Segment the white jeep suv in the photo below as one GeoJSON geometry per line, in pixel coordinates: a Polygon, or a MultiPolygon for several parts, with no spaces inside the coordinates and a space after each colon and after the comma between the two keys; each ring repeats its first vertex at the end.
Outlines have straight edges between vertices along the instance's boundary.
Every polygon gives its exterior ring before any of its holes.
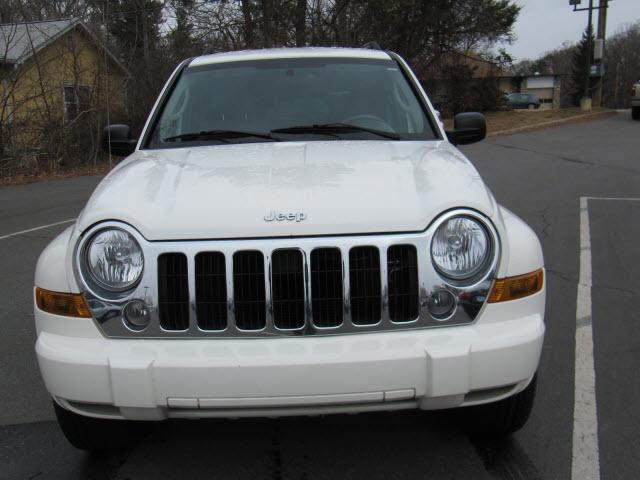
{"type": "Polygon", "coordinates": [[[128,126],[114,125],[105,128],[105,147],[114,154],[129,155],[98,186],[73,226],[55,238],[40,256],[35,275],[36,350],[40,368],[64,433],[75,447],[91,450],[114,447],[131,438],[131,427],[168,418],[278,416],[460,407],[475,428],[505,435],[523,426],[531,410],[544,332],[545,285],[541,245],[531,228],[496,202],[474,167],[454,145],[482,140],[487,132],[482,114],[459,113],[453,131],[445,132],[418,80],[401,57],[387,51],[363,49],[306,48],[250,51],[203,56],[184,61],[169,78],[138,140],[132,140],[128,126]]]}

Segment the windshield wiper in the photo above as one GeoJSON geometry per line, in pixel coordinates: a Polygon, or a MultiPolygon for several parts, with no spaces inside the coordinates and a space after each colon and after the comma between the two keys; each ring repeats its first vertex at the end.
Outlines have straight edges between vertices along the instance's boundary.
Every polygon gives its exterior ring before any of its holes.
{"type": "Polygon", "coordinates": [[[204,131],[188,133],[169,137],[163,139],[164,142],[183,141],[206,140],[218,140],[224,143],[228,143],[232,139],[238,138],[253,137],[267,139],[273,141],[282,141],[278,138],[274,137],[270,134],[253,132],[226,130],[213,130],[209,131],[204,131]]]}
{"type": "Polygon", "coordinates": [[[325,124],[321,124],[294,126],[275,129],[269,133],[297,134],[314,133],[333,135],[342,133],[363,132],[368,133],[382,137],[397,140],[401,139],[401,137],[394,133],[350,124],[340,123],[329,123],[325,124]]]}

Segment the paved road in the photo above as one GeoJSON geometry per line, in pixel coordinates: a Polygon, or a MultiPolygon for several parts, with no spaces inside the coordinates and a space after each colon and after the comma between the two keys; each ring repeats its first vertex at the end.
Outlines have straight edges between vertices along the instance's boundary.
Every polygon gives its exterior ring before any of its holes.
{"type": "MultiPolygon", "coordinates": [[[[499,137],[465,148],[500,202],[530,222],[542,239],[548,271],[547,335],[541,363],[537,402],[531,419],[523,430],[504,442],[470,438],[452,425],[448,416],[438,413],[422,415],[413,412],[301,419],[183,422],[165,422],[134,449],[102,456],[87,455],[70,447],[59,432],[33,356],[34,331],[31,304],[32,275],[39,251],[65,226],[56,226],[0,240],[0,394],[0,478],[123,479],[217,478],[222,479],[412,479],[416,478],[477,479],[563,479],[571,477],[574,387],[574,349],[577,285],[579,273],[579,197],[640,197],[640,125],[626,113],[608,119],[508,137],[499,137]]],[[[593,324],[601,478],[637,478],[640,470],[640,400],[640,320],[637,307],[640,296],[640,241],[640,201],[590,200],[589,205],[593,259],[593,324]]],[[[75,217],[99,178],[89,177],[0,189],[0,236],[75,217]]]]}

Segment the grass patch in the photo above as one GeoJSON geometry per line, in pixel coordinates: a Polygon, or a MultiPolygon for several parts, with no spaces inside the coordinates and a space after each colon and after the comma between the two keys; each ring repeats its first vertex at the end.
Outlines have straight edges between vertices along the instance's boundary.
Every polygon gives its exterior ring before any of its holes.
{"type": "MultiPolygon", "coordinates": [[[[489,112],[485,114],[487,122],[487,129],[489,135],[502,131],[529,127],[534,128],[539,125],[558,120],[565,120],[586,115],[578,107],[572,108],[553,110],[519,110],[496,112],[489,112]]],[[[443,120],[447,129],[453,128],[453,118],[448,118],[443,120]]],[[[593,108],[592,114],[609,112],[610,110],[603,108],[593,108]]]]}
{"type": "Polygon", "coordinates": [[[4,176],[0,177],[0,186],[18,185],[36,182],[75,177],[93,175],[104,175],[110,171],[108,163],[103,163],[96,166],[82,166],[65,169],[60,169],[55,171],[31,173],[25,173],[8,176],[4,176]]]}

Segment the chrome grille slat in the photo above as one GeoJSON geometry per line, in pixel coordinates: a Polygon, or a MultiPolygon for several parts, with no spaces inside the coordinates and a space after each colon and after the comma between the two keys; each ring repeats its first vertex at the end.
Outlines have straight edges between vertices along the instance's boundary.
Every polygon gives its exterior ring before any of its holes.
{"type": "Polygon", "coordinates": [[[272,333],[276,331],[274,323],[273,312],[272,283],[271,252],[262,251],[264,262],[264,270],[266,273],[264,277],[265,293],[265,331],[272,333]]]}
{"type": "Polygon", "coordinates": [[[304,294],[305,316],[305,331],[311,331],[311,327],[313,320],[311,289],[311,251],[306,249],[301,249],[303,256],[304,282],[304,294]]]}
{"type": "Polygon", "coordinates": [[[340,247],[342,266],[343,276],[343,305],[344,307],[343,324],[348,325],[353,325],[352,319],[351,306],[350,274],[350,269],[347,261],[349,257],[349,247],[340,247]]]}
{"type": "Polygon", "coordinates": [[[192,331],[197,328],[196,303],[196,278],[194,272],[195,258],[191,253],[187,255],[187,263],[188,275],[187,279],[188,291],[188,299],[189,323],[188,330],[192,331]]]}
{"type": "MultiPolygon", "coordinates": [[[[418,261],[418,274],[419,296],[419,323],[426,323],[432,321],[431,317],[428,310],[428,302],[430,291],[433,288],[429,281],[436,275],[433,269],[432,263],[429,261],[418,261]]],[[[418,259],[431,258],[429,243],[425,242],[412,243],[416,247],[418,259]]]]}
{"type": "Polygon", "coordinates": [[[383,324],[389,324],[391,320],[389,313],[389,301],[388,268],[387,254],[388,250],[387,248],[379,248],[380,262],[380,266],[381,302],[381,320],[383,324]]]}
{"type": "Polygon", "coordinates": [[[229,252],[222,252],[225,256],[225,269],[227,292],[227,332],[231,332],[231,334],[236,334],[238,331],[236,326],[234,297],[235,293],[233,281],[233,261],[232,263],[233,254],[229,252]]]}

